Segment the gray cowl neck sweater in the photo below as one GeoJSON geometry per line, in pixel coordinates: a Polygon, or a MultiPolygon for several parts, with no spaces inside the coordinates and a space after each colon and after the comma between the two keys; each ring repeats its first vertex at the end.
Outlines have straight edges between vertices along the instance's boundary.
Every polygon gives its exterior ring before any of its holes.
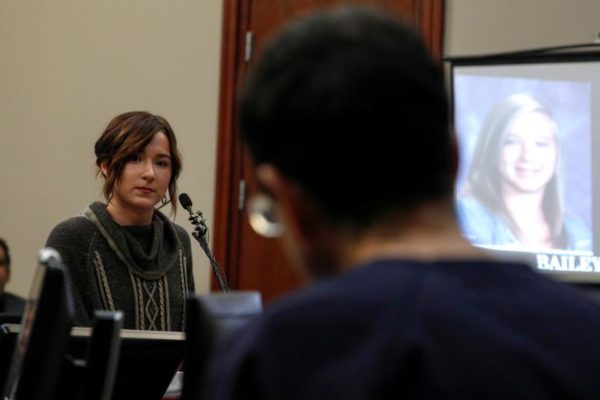
{"type": "Polygon", "coordinates": [[[160,278],[171,268],[178,265],[177,259],[180,242],[172,226],[162,213],[156,212],[153,217],[152,224],[153,235],[149,252],[145,252],[141,245],[133,236],[114,221],[106,210],[106,206],[100,202],[94,202],[82,214],[96,226],[111,248],[132,273],[146,280],[155,280],[160,278]]]}

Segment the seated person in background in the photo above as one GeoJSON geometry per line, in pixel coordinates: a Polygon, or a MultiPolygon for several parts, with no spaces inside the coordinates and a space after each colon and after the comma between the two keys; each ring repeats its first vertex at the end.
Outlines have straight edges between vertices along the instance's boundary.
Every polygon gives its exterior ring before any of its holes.
{"type": "Polygon", "coordinates": [[[186,231],[172,222],[155,207],[170,203],[175,212],[176,184],[181,168],[181,162],[174,131],[164,118],[145,112],[130,112],[115,116],[95,144],[96,164],[104,180],[103,192],[107,203],[93,202],[81,215],[66,220],[54,227],[45,245],[57,249],[70,273],[76,309],[76,326],[90,326],[95,310],[124,311],[124,329],[179,331],[184,329],[185,299],[194,288],[190,239],[186,231]]]}
{"type": "Polygon", "coordinates": [[[306,288],[270,306],[241,333],[213,367],[209,384],[210,399],[258,398],[263,399],[447,399],[588,399],[600,396],[600,345],[600,307],[570,288],[546,278],[525,264],[495,261],[463,238],[455,215],[453,193],[457,162],[456,146],[450,132],[448,104],[441,67],[431,59],[418,34],[393,17],[363,8],[341,8],[319,13],[293,22],[269,44],[248,77],[240,97],[240,130],[251,153],[260,187],[272,199],[283,227],[286,250],[299,267],[317,280],[306,288]]]}
{"type": "Polygon", "coordinates": [[[10,271],[11,261],[9,249],[6,241],[0,238],[0,314],[11,315],[22,315],[24,310],[25,300],[19,296],[5,291],[5,285],[9,282],[11,270],[10,271]]]}
{"type": "Polygon", "coordinates": [[[566,213],[562,194],[561,153],[560,137],[557,126],[549,109],[526,94],[515,94],[494,105],[482,125],[465,185],[459,196],[457,209],[463,233],[473,244],[494,246],[509,249],[538,251],[553,249],[590,251],[592,247],[592,233],[577,217],[566,213]]]}

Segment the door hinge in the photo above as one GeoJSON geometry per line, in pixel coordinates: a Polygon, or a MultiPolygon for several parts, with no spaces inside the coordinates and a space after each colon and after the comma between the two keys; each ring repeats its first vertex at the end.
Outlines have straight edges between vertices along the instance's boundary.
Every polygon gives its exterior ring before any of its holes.
{"type": "Polygon", "coordinates": [[[244,58],[246,63],[247,63],[251,60],[253,47],[253,34],[251,31],[247,31],[245,37],[245,47],[244,58]]]}
{"type": "Polygon", "coordinates": [[[246,184],[245,180],[240,180],[239,183],[238,205],[238,211],[243,211],[244,209],[245,204],[246,188],[246,184]]]}

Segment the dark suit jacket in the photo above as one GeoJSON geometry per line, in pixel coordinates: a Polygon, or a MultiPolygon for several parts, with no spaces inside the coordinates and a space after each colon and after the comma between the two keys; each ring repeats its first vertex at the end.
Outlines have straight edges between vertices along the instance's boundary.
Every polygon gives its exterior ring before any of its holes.
{"type": "Polygon", "coordinates": [[[25,299],[17,295],[10,293],[5,292],[0,300],[0,309],[2,314],[11,315],[22,315],[24,311],[25,303],[25,299]]]}

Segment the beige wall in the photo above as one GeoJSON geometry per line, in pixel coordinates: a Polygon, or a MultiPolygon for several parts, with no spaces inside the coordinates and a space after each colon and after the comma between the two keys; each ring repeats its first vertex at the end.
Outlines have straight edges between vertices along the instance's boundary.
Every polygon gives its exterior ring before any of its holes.
{"type": "MultiPolygon", "coordinates": [[[[0,235],[10,243],[13,259],[13,277],[8,289],[21,294],[27,293],[34,269],[37,250],[44,244],[50,229],[58,222],[81,211],[91,201],[99,198],[101,182],[95,178],[93,144],[109,120],[116,114],[131,110],[148,110],[165,116],[172,124],[177,135],[184,161],[184,169],[180,181],[180,190],[188,192],[198,209],[202,210],[210,226],[213,220],[213,210],[222,0],[126,0],[83,1],[79,0],[35,1],[0,0],[0,188],[0,235]]],[[[207,259],[194,241],[195,278],[199,292],[208,290],[209,273],[207,259]]],[[[181,210],[176,222],[191,230],[185,211],[181,210]]]]}
{"type": "Polygon", "coordinates": [[[600,30],[600,1],[596,0],[446,0],[445,49],[445,55],[460,55],[481,54],[578,43],[590,42],[594,40],[600,30]]]}

